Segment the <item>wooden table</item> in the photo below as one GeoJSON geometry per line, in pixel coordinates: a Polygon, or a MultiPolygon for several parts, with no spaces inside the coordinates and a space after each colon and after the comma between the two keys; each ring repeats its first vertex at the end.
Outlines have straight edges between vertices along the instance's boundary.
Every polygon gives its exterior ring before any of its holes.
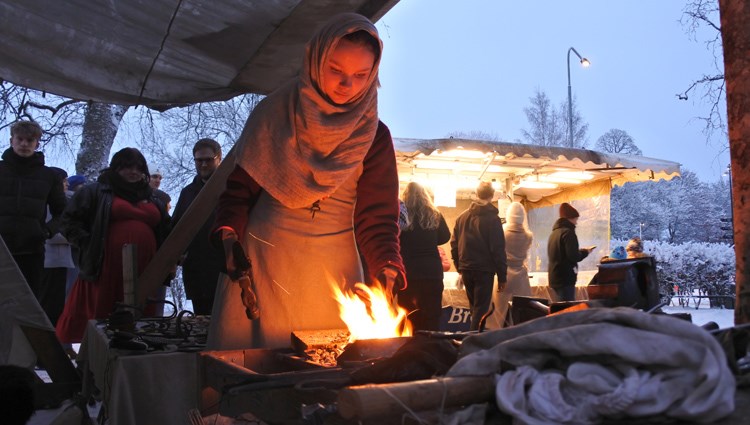
{"type": "Polygon", "coordinates": [[[112,425],[141,425],[145,424],[176,425],[183,425],[187,423],[187,410],[198,407],[198,353],[172,352],[143,353],[111,348],[103,325],[92,320],[88,324],[77,359],[84,372],[84,395],[91,395],[95,387],[101,391],[102,401],[102,409],[98,423],[106,422],[112,425]]]}

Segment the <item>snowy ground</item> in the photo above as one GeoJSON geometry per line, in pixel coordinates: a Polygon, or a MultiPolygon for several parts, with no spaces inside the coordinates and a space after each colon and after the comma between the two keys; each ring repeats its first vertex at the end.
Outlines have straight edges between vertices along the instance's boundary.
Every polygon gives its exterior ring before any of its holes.
{"type": "Polygon", "coordinates": [[[702,305],[698,308],[692,307],[669,306],[662,309],[667,313],[689,313],[692,317],[692,323],[701,326],[712,321],[718,324],[720,328],[728,328],[734,326],[734,309],[727,309],[711,308],[702,305]]]}

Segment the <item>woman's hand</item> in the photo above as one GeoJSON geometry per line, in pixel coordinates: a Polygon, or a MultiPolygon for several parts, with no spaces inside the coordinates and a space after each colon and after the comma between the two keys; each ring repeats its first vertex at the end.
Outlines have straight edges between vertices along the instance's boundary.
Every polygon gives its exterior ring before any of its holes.
{"type": "Polygon", "coordinates": [[[231,280],[235,281],[240,277],[241,272],[238,268],[235,257],[235,245],[239,245],[238,237],[235,231],[231,228],[225,227],[220,230],[220,236],[224,254],[226,274],[230,277],[231,280]]]}
{"type": "Polygon", "coordinates": [[[393,295],[397,292],[406,289],[406,280],[402,271],[398,267],[387,265],[389,266],[384,266],[376,276],[376,278],[385,289],[386,294],[393,295]]]}
{"type": "Polygon", "coordinates": [[[399,271],[394,267],[386,266],[378,273],[377,278],[381,285],[385,287],[387,294],[393,294],[395,291],[396,281],[399,275],[399,271]]]}

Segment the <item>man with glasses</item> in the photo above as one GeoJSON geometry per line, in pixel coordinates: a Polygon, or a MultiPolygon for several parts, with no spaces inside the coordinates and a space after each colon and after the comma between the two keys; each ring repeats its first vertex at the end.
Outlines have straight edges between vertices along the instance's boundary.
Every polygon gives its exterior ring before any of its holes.
{"type": "MultiPolygon", "coordinates": [[[[196,234],[188,247],[182,262],[183,278],[187,298],[192,301],[194,313],[200,315],[210,315],[219,274],[224,264],[222,254],[210,245],[208,236],[216,214],[212,212],[196,234]]],[[[175,210],[172,223],[176,225],[205,184],[216,170],[222,158],[221,146],[216,140],[205,138],[196,142],[193,148],[193,155],[197,174],[192,183],[182,189],[175,210]]]]}

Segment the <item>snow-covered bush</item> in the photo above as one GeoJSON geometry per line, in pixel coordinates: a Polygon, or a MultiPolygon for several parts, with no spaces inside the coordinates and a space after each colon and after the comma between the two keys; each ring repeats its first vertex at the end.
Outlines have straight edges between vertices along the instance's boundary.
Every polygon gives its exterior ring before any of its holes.
{"type": "MultiPolygon", "coordinates": [[[[722,243],[711,243],[689,242],[676,245],[658,241],[644,240],[644,253],[655,258],[657,265],[657,273],[660,289],[660,293],[670,295],[677,294],[692,295],[734,295],[735,271],[735,254],[733,246],[722,243]]],[[[626,240],[611,240],[611,248],[628,245],[626,240]]],[[[711,299],[711,304],[720,303],[720,301],[711,299]]]]}

